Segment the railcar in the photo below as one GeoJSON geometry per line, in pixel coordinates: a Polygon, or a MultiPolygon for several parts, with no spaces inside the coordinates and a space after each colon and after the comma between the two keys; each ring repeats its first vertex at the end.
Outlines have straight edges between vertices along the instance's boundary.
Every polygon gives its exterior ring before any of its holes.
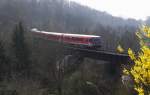
{"type": "Polygon", "coordinates": [[[101,47],[101,36],[91,35],[75,34],[62,33],[50,32],[40,31],[36,29],[32,29],[31,31],[35,34],[39,35],[39,36],[48,40],[51,40],[61,42],[65,44],[73,45],[74,46],[78,46],[86,48],[97,48],[101,47]]]}
{"type": "Polygon", "coordinates": [[[101,45],[101,37],[100,36],[90,35],[75,34],[64,34],[63,37],[63,41],[64,43],[68,43],[80,46],[85,47],[100,47],[101,45]]]}

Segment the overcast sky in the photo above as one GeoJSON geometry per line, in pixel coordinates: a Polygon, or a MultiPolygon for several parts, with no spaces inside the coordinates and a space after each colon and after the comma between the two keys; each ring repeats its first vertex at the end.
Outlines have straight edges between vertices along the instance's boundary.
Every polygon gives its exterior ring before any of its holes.
{"type": "Polygon", "coordinates": [[[80,4],[88,6],[96,9],[102,11],[106,11],[108,13],[112,14],[114,16],[120,16],[126,18],[134,18],[138,20],[138,19],[142,19],[145,20],[147,16],[150,16],[150,0],[71,0],[69,1],[74,1],[80,3],[80,4]]]}

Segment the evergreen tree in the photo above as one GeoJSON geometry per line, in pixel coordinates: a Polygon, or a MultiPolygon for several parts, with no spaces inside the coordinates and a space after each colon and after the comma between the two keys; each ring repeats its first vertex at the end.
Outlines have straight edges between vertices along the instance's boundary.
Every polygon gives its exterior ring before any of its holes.
{"type": "Polygon", "coordinates": [[[0,80],[1,80],[5,77],[9,78],[10,74],[11,70],[10,72],[11,68],[10,67],[12,66],[9,64],[9,60],[7,56],[6,58],[4,46],[1,40],[0,42],[0,80]]]}
{"type": "Polygon", "coordinates": [[[25,32],[26,32],[24,27],[23,26],[21,22],[17,25],[16,26],[14,30],[12,41],[13,41],[13,46],[14,52],[16,59],[16,71],[23,76],[24,76],[28,77],[30,73],[31,69],[31,67],[30,54],[29,49],[25,40],[25,32]]]}

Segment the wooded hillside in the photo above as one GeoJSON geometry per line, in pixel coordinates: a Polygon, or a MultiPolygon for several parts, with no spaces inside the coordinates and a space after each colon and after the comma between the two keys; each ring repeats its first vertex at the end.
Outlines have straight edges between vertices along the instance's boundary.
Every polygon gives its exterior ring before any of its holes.
{"type": "Polygon", "coordinates": [[[102,50],[117,52],[116,49],[120,43],[126,51],[130,47],[136,51],[138,50],[137,37],[136,39],[135,33],[138,29],[140,22],[133,19],[123,19],[118,17],[114,17],[109,14],[105,12],[101,12],[78,4],[74,2],[70,2],[70,3],[65,0],[0,0],[0,65],[0,90],[4,91],[10,90],[13,94],[9,95],[129,95],[129,92],[125,90],[120,80],[116,80],[109,69],[114,67],[110,67],[110,68],[101,61],[91,59],[87,59],[83,62],[73,63],[73,61],[68,61],[73,65],[68,65],[64,72],[59,72],[57,67],[61,64],[57,61],[62,59],[64,55],[64,49],[62,45],[49,41],[44,40],[36,37],[30,31],[31,28],[37,28],[41,30],[59,32],[70,33],[89,34],[93,34],[102,36],[102,50]],[[116,81],[116,83],[113,82],[116,81]]]}

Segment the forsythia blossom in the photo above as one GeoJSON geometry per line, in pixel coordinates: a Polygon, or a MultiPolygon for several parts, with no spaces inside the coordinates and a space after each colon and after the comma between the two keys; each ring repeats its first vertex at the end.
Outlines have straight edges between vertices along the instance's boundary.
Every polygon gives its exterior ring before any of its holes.
{"type": "Polygon", "coordinates": [[[137,32],[136,34],[138,37],[139,38],[141,47],[140,52],[138,52],[138,55],[135,55],[135,54],[129,47],[128,52],[128,53],[131,59],[132,60],[134,61],[134,65],[129,70],[125,68],[123,72],[125,73],[123,74],[130,75],[134,80],[134,88],[138,93],[138,95],[150,95],[150,47],[148,46],[147,45],[144,41],[143,39],[145,39],[145,38],[149,40],[150,38],[150,27],[144,26],[143,27],[140,31],[141,32],[137,32]]]}
{"type": "Polygon", "coordinates": [[[120,46],[122,45],[118,45],[117,50],[119,53],[123,53],[124,51],[124,49],[120,46]]]}

